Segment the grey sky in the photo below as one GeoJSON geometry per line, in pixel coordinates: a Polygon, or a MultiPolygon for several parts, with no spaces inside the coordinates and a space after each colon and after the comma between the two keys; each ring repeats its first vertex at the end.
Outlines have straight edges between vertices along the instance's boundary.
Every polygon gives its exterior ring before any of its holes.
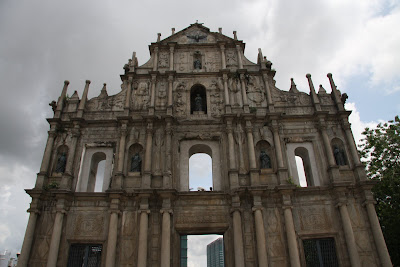
{"type": "Polygon", "coordinates": [[[256,61],[257,49],[261,48],[276,70],[277,87],[287,91],[290,86],[290,77],[294,78],[299,90],[309,91],[305,74],[311,73],[316,89],[321,83],[329,93],[327,73],[331,72],[338,88],[349,95],[348,108],[359,111],[352,114],[353,130],[359,134],[363,127],[379,120],[388,120],[400,113],[400,31],[396,30],[400,24],[400,3],[394,0],[326,0],[283,1],[275,0],[219,1],[103,1],[3,0],[0,4],[0,79],[1,83],[0,120],[0,250],[9,249],[15,252],[20,249],[27,221],[26,211],[31,200],[22,189],[33,187],[43,154],[48,128],[45,118],[53,116],[48,103],[57,99],[61,92],[64,80],[70,80],[68,95],[76,89],[81,97],[86,79],[92,80],[88,97],[98,96],[104,82],[110,95],[120,91],[120,75],[123,71],[122,67],[136,50],[140,65],[149,60],[148,45],[156,40],[159,31],[164,39],[170,35],[172,26],[179,31],[198,20],[212,31],[217,31],[221,26],[225,35],[232,36],[232,30],[238,31],[238,37],[246,43],[246,55],[251,61],[256,61]]]}

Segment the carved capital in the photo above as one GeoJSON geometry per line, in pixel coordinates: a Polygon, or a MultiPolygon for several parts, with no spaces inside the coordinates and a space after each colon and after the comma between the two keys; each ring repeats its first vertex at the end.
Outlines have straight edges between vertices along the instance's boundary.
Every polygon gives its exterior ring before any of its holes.
{"type": "Polygon", "coordinates": [[[148,209],[140,209],[139,212],[140,214],[144,212],[145,213],[150,214],[150,210],[148,209]]]}
{"type": "Polygon", "coordinates": [[[171,209],[161,209],[160,212],[161,214],[165,213],[169,213],[171,216],[173,214],[173,210],[171,209]]]}
{"type": "Polygon", "coordinates": [[[265,209],[261,206],[256,206],[252,207],[252,209],[253,213],[254,212],[258,210],[262,211],[265,209]]]}

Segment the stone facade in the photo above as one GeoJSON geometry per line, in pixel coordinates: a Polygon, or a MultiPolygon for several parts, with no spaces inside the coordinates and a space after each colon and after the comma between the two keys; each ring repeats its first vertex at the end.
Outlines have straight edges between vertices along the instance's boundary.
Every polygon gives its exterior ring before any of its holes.
{"type": "Polygon", "coordinates": [[[328,94],[321,85],[317,92],[308,73],[309,94],[298,91],[293,81],[288,92],[276,88],[272,66],[259,49],[257,63],[250,62],[244,55],[245,44],[236,37],[230,38],[196,23],[186,28],[150,45],[150,60],[139,67],[135,54],[123,68],[121,92],[109,97],[105,84],[98,97],[87,99],[90,81],[86,83],[81,99],[76,92],[66,99],[68,80],[64,85],[61,96],[53,107],[55,116],[48,120],[50,128],[42,163],[35,187],[26,191],[32,198],[29,220],[18,266],[67,266],[73,245],[102,245],[101,266],[180,266],[180,236],[190,234],[224,234],[225,266],[306,266],[305,239],[328,239],[333,241],[339,266],[392,266],[375,212],[370,182],[360,161],[348,120],[349,112],[344,109],[344,97],[335,85],[330,73],[328,77],[332,90],[328,94]],[[204,152],[212,157],[213,191],[189,191],[188,161],[191,155],[204,152]],[[296,155],[303,160],[307,186],[301,187],[295,159],[296,155]],[[96,185],[98,163],[105,162],[103,183],[96,185]]]}

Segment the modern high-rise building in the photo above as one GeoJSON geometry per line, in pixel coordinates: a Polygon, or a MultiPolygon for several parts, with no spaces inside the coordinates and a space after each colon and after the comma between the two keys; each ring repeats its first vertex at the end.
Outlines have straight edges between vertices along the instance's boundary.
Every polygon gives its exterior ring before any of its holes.
{"type": "MultiPolygon", "coordinates": [[[[245,57],[245,44],[234,31],[231,37],[224,35],[221,28],[215,32],[197,22],[163,39],[159,33],[149,47],[150,59],[140,66],[134,52],[123,68],[121,89],[116,95],[109,95],[106,87],[90,89],[98,91],[98,96],[88,100],[90,81],[85,81],[82,97],[76,91],[67,97],[69,82],[65,81],[59,100],[52,102],[54,116],[48,119],[50,129],[35,187],[26,191],[32,198],[29,218],[18,266],[42,267],[69,266],[104,266],[108,267],[181,266],[186,259],[181,245],[186,235],[223,234],[226,266],[317,266],[329,261],[332,266],[392,266],[375,210],[372,186],[361,163],[348,119],[351,112],[344,109],[345,95],[339,91],[330,73],[326,76],[331,88],[315,87],[310,74],[305,75],[309,85],[306,93],[299,90],[293,80],[288,82],[287,91],[277,88],[274,78],[276,71],[261,50],[247,52],[254,53],[255,63],[245,57]],[[189,158],[196,153],[207,153],[212,159],[212,190],[189,191],[189,158]],[[300,184],[299,167],[305,174],[306,180],[300,184]],[[302,158],[302,164],[297,165],[296,157],[302,158]]],[[[299,46],[294,39],[293,46],[299,46]]]]}
{"type": "Polygon", "coordinates": [[[223,238],[219,238],[207,245],[207,267],[224,267],[224,253],[223,238]]]}

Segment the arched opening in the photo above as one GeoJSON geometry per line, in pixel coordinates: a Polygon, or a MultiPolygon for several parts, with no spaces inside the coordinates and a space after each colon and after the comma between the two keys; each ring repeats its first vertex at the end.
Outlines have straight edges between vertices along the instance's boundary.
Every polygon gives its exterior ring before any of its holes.
{"type": "Polygon", "coordinates": [[[212,170],[212,158],[208,154],[204,153],[197,153],[190,156],[189,161],[189,191],[212,191],[213,187],[212,170]]]}
{"type": "Polygon", "coordinates": [[[189,191],[212,191],[213,187],[212,166],[212,151],[210,147],[206,145],[200,144],[192,146],[189,150],[189,191]]]}
{"type": "Polygon", "coordinates": [[[299,179],[300,186],[305,187],[310,186],[314,186],[312,170],[311,167],[309,154],[307,149],[303,147],[297,147],[294,152],[295,152],[296,163],[297,171],[299,179]],[[301,173],[304,173],[305,179],[303,177],[303,183],[301,180],[301,173]],[[300,168],[300,173],[299,171],[300,168]]]}
{"type": "Polygon", "coordinates": [[[348,161],[345,150],[343,142],[339,138],[335,138],[331,141],[332,147],[332,151],[335,159],[336,165],[340,166],[344,166],[348,165],[348,161]]]}
{"type": "Polygon", "coordinates": [[[191,88],[190,98],[191,108],[191,114],[207,114],[207,104],[206,89],[203,85],[197,84],[191,88]]]}
{"type": "Polygon", "coordinates": [[[106,158],[106,155],[102,152],[97,152],[95,153],[94,153],[91,160],[89,177],[88,182],[87,188],[87,192],[102,192],[104,187],[103,185],[104,183],[104,177],[105,175],[103,167],[103,172],[100,175],[99,170],[99,163],[103,161],[105,161],[101,164],[104,166],[105,162],[106,158]],[[99,191],[94,190],[97,188],[99,191]]]}

